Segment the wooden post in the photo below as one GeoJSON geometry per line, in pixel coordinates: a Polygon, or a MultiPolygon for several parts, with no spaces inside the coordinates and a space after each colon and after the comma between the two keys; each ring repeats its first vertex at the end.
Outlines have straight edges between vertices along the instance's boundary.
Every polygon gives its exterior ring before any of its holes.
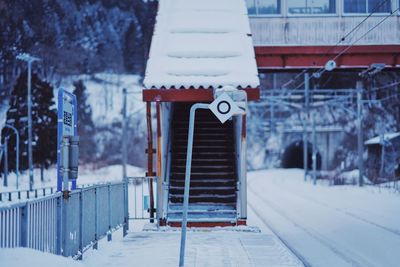
{"type": "MultiPolygon", "coordinates": [[[[147,129],[147,136],[148,146],[147,150],[148,158],[148,170],[146,174],[146,176],[154,176],[153,167],[153,147],[152,126],[151,106],[151,102],[146,102],[146,107],[147,129]]],[[[152,185],[153,180],[151,177],[149,180],[149,185],[150,207],[150,222],[153,223],[154,221],[154,200],[153,187],[153,183],[152,185]]]]}

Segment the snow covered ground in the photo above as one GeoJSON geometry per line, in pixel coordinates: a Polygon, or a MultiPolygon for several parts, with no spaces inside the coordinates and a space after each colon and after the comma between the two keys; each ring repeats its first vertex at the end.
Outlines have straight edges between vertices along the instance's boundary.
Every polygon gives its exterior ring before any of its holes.
{"type": "MultiPolygon", "coordinates": [[[[99,267],[140,266],[158,266],[173,267],[178,266],[180,241],[180,231],[169,228],[164,228],[159,231],[153,227],[146,227],[144,231],[133,231],[127,237],[123,238],[120,232],[113,235],[113,242],[107,242],[103,239],[99,245],[99,250],[90,250],[85,253],[81,262],[77,262],[70,259],[25,249],[10,249],[0,250],[0,258],[3,266],[23,267],[27,266],[38,267],[50,265],[80,267],[99,267]]],[[[237,266],[299,267],[303,266],[299,260],[286,248],[272,232],[268,231],[260,233],[257,228],[239,227],[240,228],[216,229],[201,229],[189,230],[187,236],[185,266],[237,266]]]]}
{"type": "MultiPolygon", "coordinates": [[[[308,182],[304,182],[302,169],[282,170],[278,169],[250,172],[248,176],[248,225],[259,227],[261,233],[253,230],[256,228],[243,228],[238,231],[214,229],[205,229],[188,233],[186,266],[303,266],[344,267],[348,266],[365,267],[399,267],[400,257],[398,250],[400,246],[400,194],[389,189],[381,189],[369,186],[361,188],[354,186],[330,186],[319,184],[315,186],[308,182]]],[[[166,228],[161,231],[156,231],[152,228],[142,231],[143,221],[133,221],[129,235],[123,239],[120,230],[114,233],[112,242],[101,241],[98,251],[90,250],[85,253],[83,261],[79,262],[52,255],[25,249],[0,249],[1,266],[46,266],[50,263],[60,266],[84,267],[112,267],[133,265],[138,266],[177,266],[178,261],[180,232],[166,228]]],[[[118,165],[97,174],[104,179],[112,174],[120,174],[118,165]]],[[[88,170],[88,177],[93,177],[88,170]]],[[[91,178],[85,178],[89,183],[91,178]]]]}
{"type": "Polygon", "coordinates": [[[273,229],[295,253],[311,266],[357,266],[361,267],[376,266],[388,267],[400,266],[400,256],[399,252],[400,244],[400,194],[387,189],[380,189],[375,187],[339,186],[331,187],[323,185],[314,186],[310,183],[304,183],[302,170],[266,170],[249,173],[248,182],[248,193],[249,209],[259,216],[261,229],[267,225],[273,229]]]}
{"type": "MultiPolygon", "coordinates": [[[[117,181],[122,181],[122,165],[113,165],[97,169],[93,169],[93,167],[89,165],[79,166],[79,177],[77,181],[77,185],[83,185],[106,182],[117,181]]],[[[57,183],[56,168],[55,166],[44,171],[44,182],[40,181],[40,169],[34,169],[34,188],[51,187],[56,187],[57,183]]],[[[8,177],[9,182],[9,186],[4,187],[2,178],[0,178],[0,192],[16,191],[16,177],[15,173],[10,173],[8,177]]],[[[127,175],[130,177],[143,177],[145,173],[144,169],[131,165],[127,165],[127,175]]],[[[24,173],[20,175],[19,190],[29,190],[29,179],[28,172],[24,172],[24,173]]]]}

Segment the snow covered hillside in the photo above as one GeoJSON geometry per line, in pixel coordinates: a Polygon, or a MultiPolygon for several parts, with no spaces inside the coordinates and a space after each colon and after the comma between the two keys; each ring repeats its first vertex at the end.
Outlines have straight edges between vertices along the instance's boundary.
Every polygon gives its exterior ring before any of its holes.
{"type": "Polygon", "coordinates": [[[142,102],[141,97],[142,87],[139,75],[106,73],[99,73],[92,75],[86,75],[68,76],[61,81],[60,87],[72,92],[74,88],[73,84],[75,81],[82,80],[87,90],[89,103],[92,108],[93,114],[93,120],[96,125],[102,125],[109,124],[116,120],[121,121],[122,118],[123,96],[122,92],[123,88],[127,89],[129,93],[127,99],[127,111],[128,115],[144,112],[145,104],[142,102]]]}

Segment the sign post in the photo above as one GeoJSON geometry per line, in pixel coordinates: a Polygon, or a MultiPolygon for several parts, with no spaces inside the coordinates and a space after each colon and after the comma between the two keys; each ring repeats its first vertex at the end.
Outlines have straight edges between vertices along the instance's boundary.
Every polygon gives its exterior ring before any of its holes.
{"type": "MultiPolygon", "coordinates": [[[[77,136],[77,100],[75,95],[66,91],[66,90],[60,88],[58,92],[58,115],[57,138],[57,191],[62,191],[63,189],[63,176],[61,172],[61,144],[63,137],[68,136],[77,136]]],[[[71,188],[76,190],[76,179],[73,179],[71,188]]],[[[64,187],[68,189],[68,183],[64,187]]]]}
{"type": "MultiPolygon", "coordinates": [[[[182,228],[181,235],[180,252],[179,267],[184,267],[185,248],[186,240],[187,224],[187,220],[189,201],[190,180],[192,156],[193,140],[194,133],[195,113],[197,109],[210,109],[221,122],[222,123],[226,122],[230,118],[235,115],[242,115],[246,114],[246,105],[247,101],[245,99],[245,103],[244,107],[239,105],[235,102],[232,99],[226,92],[222,92],[211,104],[207,104],[197,103],[192,106],[190,110],[189,126],[188,133],[188,141],[187,150],[186,165],[185,180],[184,189],[184,198],[182,216],[182,222],[181,226],[182,228]]],[[[241,91],[235,89],[237,93],[241,94],[241,91]]]]}

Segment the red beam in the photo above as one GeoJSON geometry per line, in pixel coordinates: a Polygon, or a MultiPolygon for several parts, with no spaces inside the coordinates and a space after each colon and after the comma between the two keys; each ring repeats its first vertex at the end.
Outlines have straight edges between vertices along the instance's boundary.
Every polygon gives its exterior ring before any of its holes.
{"type": "MultiPolygon", "coordinates": [[[[230,222],[189,222],[187,223],[187,227],[199,227],[197,228],[204,227],[210,228],[213,227],[226,227],[242,225],[246,225],[244,221],[244,224],[243,221],[240,221],[240,223],[230,222]]],[[[169,222],[168,225],[172,227],[181,227],[181,222],[169,222]]]]}
{"type": "MultiPolygon", "coordinates": [[[[211,102],[214,100],[213,93],[213,89],[143,89],[143,101],[147,102],[148,101],[171,102],[211,102]]],[[[256,100],[260,99],[260,93],[259,88],[247,88],[245,89],[240,89],[246,91],[247,95],[249,101],[256,100]]]]}
{"type": "MultiPolygon", "coordinates": [[[[347,46],[276,46],[274,47],[264,46],[262,47],[255,47],[256,57],[258,68],[282,69],[283,68],[298,68],[307,67],[311,68],[324,66],[327,61],[332,59],[346,49],[347,49],[347,46]]],[[[351,47],[344,53],[340,57],[336,59],[336,63],[339,68],[358,67],[366,67],[374,63],[384,63],[389,66],[394,67],[400,67],[400,45],[365,45],[361,46],[355,46],[351,47]]]]}

